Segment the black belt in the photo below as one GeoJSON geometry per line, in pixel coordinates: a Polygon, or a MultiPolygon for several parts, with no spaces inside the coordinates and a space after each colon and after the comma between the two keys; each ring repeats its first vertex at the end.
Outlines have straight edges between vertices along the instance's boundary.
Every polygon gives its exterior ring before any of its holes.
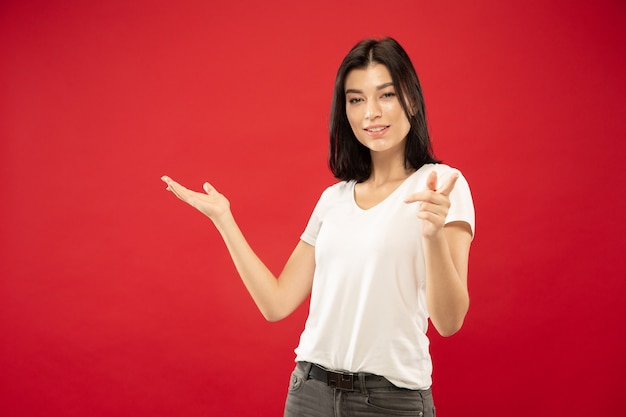
{"type": "Polygon", "coordinates": [[[312,364],[308,376],[308,377],[325,383],[332,388],[348,391],[361,390],[361,382],[364,381],[365,389],[396,387],[396,386],[382,376],[372,374],[346,373],[338,372],[327,370],[316,364],[312,364]]]}

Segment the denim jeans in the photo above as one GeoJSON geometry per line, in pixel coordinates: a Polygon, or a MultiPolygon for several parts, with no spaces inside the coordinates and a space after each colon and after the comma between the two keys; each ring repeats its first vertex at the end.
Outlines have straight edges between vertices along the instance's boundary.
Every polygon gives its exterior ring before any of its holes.
{"type": "Polygon", "coordinates": [[[362,384],[352,392],[331,387],[325,382],[310,378],[309,374],[312,367],[311,363],[299,362],[291,376],[285,408],[284,417],[347,417],[402,416],[435,417],[435,411],[431,390],[412,390],[392,386],[388,387],[368,388],[362,384]]]}

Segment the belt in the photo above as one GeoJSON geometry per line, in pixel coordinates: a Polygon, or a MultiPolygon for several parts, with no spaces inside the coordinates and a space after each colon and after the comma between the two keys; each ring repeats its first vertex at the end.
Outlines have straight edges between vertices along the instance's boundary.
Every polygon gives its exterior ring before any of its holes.
{"type": "Polygon", "coordinates": [[[382,376],[364,373],[344,373],[327,370],[320,366],[312,363],[308,376],[311,379],[317,380],[325,383],[330,387],[341,390],[350,391],[361,390],[363,382],[366,389],[397,387],[388,380],[382,376]]]}

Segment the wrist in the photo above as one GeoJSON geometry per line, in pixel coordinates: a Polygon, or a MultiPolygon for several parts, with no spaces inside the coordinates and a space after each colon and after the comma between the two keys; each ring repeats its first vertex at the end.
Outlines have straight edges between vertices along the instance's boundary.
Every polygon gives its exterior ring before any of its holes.
{"type": "Polygon", "coordinates": [[[217,229],[220,231],[227,229],[230,225],[235,224],[234,218],[230,209],[226,209],[221,214],[210,217],[217,229]]]}
{"type": "Polygon", "coordinates": [[[446,242],[446,239],[445,234],[443,228],[442,228],[430,234],[422,235],[423,242],[433,244],[442,243],[446,242]]]}

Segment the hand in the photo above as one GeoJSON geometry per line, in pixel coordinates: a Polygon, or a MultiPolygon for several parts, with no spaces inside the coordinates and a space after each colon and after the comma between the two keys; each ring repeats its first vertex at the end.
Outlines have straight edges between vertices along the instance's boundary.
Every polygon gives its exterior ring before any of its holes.
{"type": "Polygon", "coordinates": [[[229,201],[212,186],[206,182],[203,184],[204,193],[194,191],[190,190],[166,176],[160,177],[167,185],[167,190],[172,192],[180,199],[198,210],[213,220],[215,220],[224,214],[229,212],[230,206],[229,201]]]}
{"type": "Polygon", "coordinates": [[[432,171],[429,175],[426,184],[428,189],[410,195],[405,199],[405,203],[420,202],[419,209],[417,215],[422,221],[422,225],[421,229],[423,237],[428,238],[434,237],[443,229],[450,206],[449,196],[454,187],[459,176],[456,172],[450,176],[440,189],[437,189],[437,175],[436,171],[432,171]]]}

